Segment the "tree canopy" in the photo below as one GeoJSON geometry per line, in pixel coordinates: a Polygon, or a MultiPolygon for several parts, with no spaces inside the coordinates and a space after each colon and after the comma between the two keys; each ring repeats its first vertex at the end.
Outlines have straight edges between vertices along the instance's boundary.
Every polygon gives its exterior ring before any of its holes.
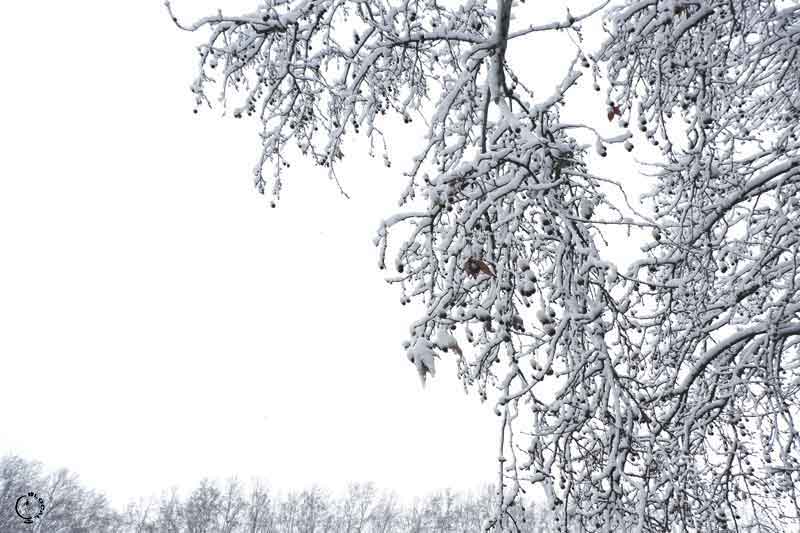
{"type": "Polygon", "coordinates": [[[794,1],[754,0],[607,0],[550,22],[514,16],[522,2],[471,0],[447,6],[434,0],[269,0],[240,15],[214,14],[187,24],[169,10],[179,28],[206,33],[197,49],[200,73],[191,87],[198,107],[220,96],[236,117],[256,115],[261,125],[262,152],[254,169],[255,187],[277,203],[293,157],[311,157],[335,182],[346,138],[364,133],[373,151],[386,146],[391,116],[424,125],[426,137],[406,173],[408,185],[399,201],[404,211],[386,216],[375,237],[380,269],[391,268],[387,281],[400,286],[404,302],[421,301],[426,310],[410,327],[406,354],[424,382],[443,355],[457,359],[459,379],[485,399],[491,397],[500,420],[496,512],[486,529],[516,530],[509,514],[521,492],[533,485],[542,487],[561,531],[783,531],[800,520],[797,390],[800,383],[800,269],[800,160],[797,137],[800,112],[800,6],[794,1]],[[549,96],[535,98],[507,51],[535,32],[562,31],[574,36],[575,54],[549,96]],[[626,197],[624,184],[592,172],[589,152],[605,157],[610,144],[632,151],[636,139],[660,148],[660,159],[642,167],[656,183],[636,204],[626,197]],[[618,133],[606,136],[590,125],[560,119],[580,79],[607,85],[607,115],[618,133]],[[623,269],[603,257],[604,234],[610,227],[645,228],[649,236],[637,259],[623,269]],[[584,50],[580,25],[600,16],[607,39],[598,50],[584,50]],[[402,227],[409,237],[390,246],[390,238],[402,227]],[[592,135],[591,143],[581,142],[578,133],[592,135]]]}

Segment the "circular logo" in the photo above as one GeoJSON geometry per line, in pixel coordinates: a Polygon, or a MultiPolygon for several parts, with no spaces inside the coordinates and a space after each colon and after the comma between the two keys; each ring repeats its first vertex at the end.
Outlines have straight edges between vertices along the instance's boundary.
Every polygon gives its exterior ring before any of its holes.
{"type": "Polygon", "coordinates": [[[42,515],[45,508],[44,500],[34,492],[30,492],[17,499],[15,507],[15,510],[18,516],[22,519],[24,523],[29,524],[42,515]]]}

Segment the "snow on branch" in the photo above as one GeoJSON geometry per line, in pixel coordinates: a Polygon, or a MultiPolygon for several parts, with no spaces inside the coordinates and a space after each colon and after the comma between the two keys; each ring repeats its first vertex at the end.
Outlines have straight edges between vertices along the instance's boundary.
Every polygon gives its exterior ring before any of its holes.
{"type": "Polygon", "coordinates": [[[256,187],[277,197],[292,157],[310,157],[334,179],[348,138],[361,134],[385,147],[388,118],[426,125],[426,136],[405,176],[409,183],[399,202],[404,211],[385,217],[375,237],[379,268],[393,270],[387,281],[401,288],[403,305],[415,300],[424,308],[402,345],[422,382],[435,374],[435,358],[453,357],[465,387],[493,400],[500,426],[496,512],[485,528],[514,532],[511,509],[526,486],[542,486],[559,531],[745,531],[744,517],[762,531],[781,531],[800,520],[800,432],[797,423],[800,382],[800,145],[797,140],[800,115],[800,8],[790,2],[758,0],[626,0],[609,7],[607,1],[561,20],[514,28],[514,14],[521,2],[474,0],[447,7],[435,1],[268,0],[248,15],[213,15],[185,24],[169,11],[179,28],[206,34],[198,49],[199,75],[191,86],[197,106],[221,103],[236,117],[255,116],[261,126],[262,154],[254,171],[256,187]],[[596,55],[577,51],[550,97],[534,99],[506,46],[511,38],[520,49],[526,36],[537,31],[579,32],[575,24],[603,12],[607,40],[596,55]],[[634,150],[632,129],[637,129],[663,156],[652,164],[654,186],[642,198],[647,213],[631,206],[623,184],[590,172],[591,153],[606,157],[612,144],[623,144],[620,157],[634,150]],[[559,112],[589,67],[596,81],[604,70],[610,85],[602,127],[620,127],[614,134],[601,133],[599,125],[562,122],[559,112]],[[604,229],[613,224],[646,232],[649,237],[630,266],[623,270],[603,258],[604,229]],[[595,146],[580,144],[572,133],[591,132],[595,146]],[[610,200],[609,188],[622,193],[625,206],[610,200]],[[401,227],[406,240],[393,242],[401,227]]]}

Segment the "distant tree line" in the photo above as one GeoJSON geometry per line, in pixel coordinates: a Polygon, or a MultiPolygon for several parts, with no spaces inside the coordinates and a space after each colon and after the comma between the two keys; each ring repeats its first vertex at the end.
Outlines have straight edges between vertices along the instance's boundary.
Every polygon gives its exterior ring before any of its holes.
{"type": "MultiPolygon", "coordinates": [[[[0,457],[0,533],[309,533],[458,533],[479,531],[491,512],[496,489],[488,485],[476,492],[460,492],[448,489],[430,493],[405,505],[394,492],[379,490],[371,483],[350,484],[342,495],[335,496],[317,486],[298,491],[278,491],[259,478],[245,484],[234,477],[222,482],[204,479],[183,500],[175,488],[165,491],[160,496],[129,503],[122,511],[114,508],[103,494],[83,485],[77,475],[67,470],[46,471],[40,463],[12,455],[0,457]],[[16,499],[33,490],[45,500],[45,508],[41,518],[27,526],[15,512],[16,499]]],[[[510,531],[549,533],[550,511],[532,504],[523,506],[520,502],[512,512],[513,522],[510,531]]]]}

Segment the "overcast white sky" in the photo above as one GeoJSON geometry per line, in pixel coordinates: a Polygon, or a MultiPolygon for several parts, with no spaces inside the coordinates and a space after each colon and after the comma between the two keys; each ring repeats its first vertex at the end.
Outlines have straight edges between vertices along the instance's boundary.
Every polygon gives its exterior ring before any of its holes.
{"type": "MultiPolygon", "coordinates": [[[[189,487],[203,477],[262,476],[279,488],[299,488],[315,483],[336,490],[349,481],[373,481],[406,497],[440,487],[467,489],[495,478],[496,416],[474,396],[465,396],[450,361],[440,361],[437,377],[423,390],[400,345],[415,314],[399,306],[399,290],[384,284],[372,239],[380,219],[394,212],[414,140],[396,134],[391,172],[380,161],[357,157],[358,147],[341,175],[352,200],[345,200],[319,169],[295,163],[278,210],[252,188],[251,170],[257,155],[256,123],[222,118],[217,110],[194,115],[189,85],[195,74],[198,36],[177,31],[159,1],[83,2],[11,3],[4,7],[4,82],[0,87],[0,344],[0,453],[12,452],[54,467],[67,466],[119,504],[172,486],[189,487]]],[[[556,51],[572,54],[563,35],[555,46],[532,48],[527,56],[537,75],[564,66],[556,51]]],[[[230,12],[255,2],[174,1],[177,13],[203,15],[221,4],[230,12]]],[[[606,110],[599,99],[583,102],[602,119],[606,110]]],[[[527,7],[529,16],[549,21],[541,7],[527,7]]],[[[591,3],[574,2],[580,12],[591,3]]]]}

